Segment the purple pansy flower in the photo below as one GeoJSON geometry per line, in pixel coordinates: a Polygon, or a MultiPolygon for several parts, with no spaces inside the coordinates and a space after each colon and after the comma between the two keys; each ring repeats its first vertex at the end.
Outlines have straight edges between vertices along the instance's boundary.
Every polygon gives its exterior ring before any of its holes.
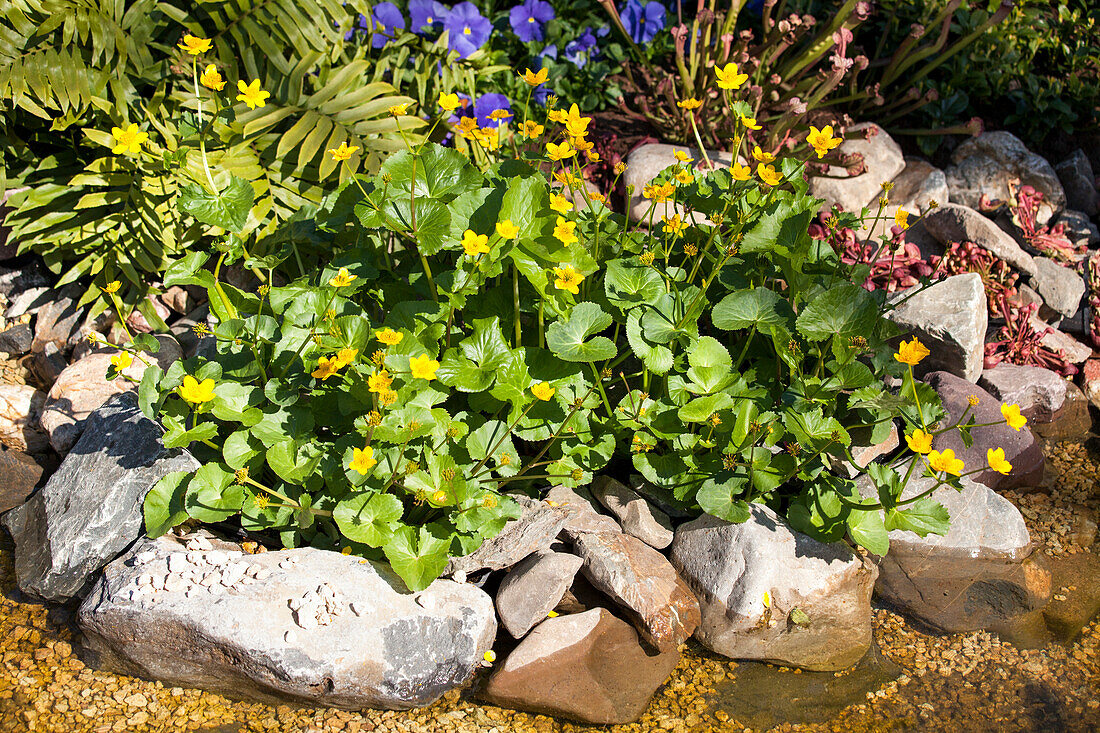
{"type": "Polygon", "coordinates": [[[666,22],[666,11],[664,6],[656,0],[651,0],[643,5],[639,0],[628,0],[620,14],[624,26],[630,36],[635,43],[648,43],[655,37],[658,32],[665,28],[666,22]]]}
{"type": "Polygon", "coordinates": [[[595,35],[590,27],[586,27],[584,31],[575,39],[565,46],[564,53],[565,60],[569,61],[579,68],[583,68],[594,54],[596,50],[597,40],[595,35]]]}
{"type": "Polygon", "coordinates": [[[373,6],[372,15],[375,25],[372,43],[372,48],[382,48],[386,43],[395,38],[397,29],[404,30],[406,21],[400,10],[392,2],[383,2],[373,6]]]}
{"type": "Polygon", "coordinates": [[[522,4],[512,8],[509,15],[510,24],[513,30],[522,42],[541,41],[545,38],[544,28],[545,24],[556,17],[554,9],[549,3],[542,0],[525,0],[522,4]]]}
{"type": "Polygon", "coordinates": [[[497,110],[505,110],[511,113],[512,111],[509,100],[505,95],[497,93],[487,93],[478,98],[474,104],[474,113],[477,119],[479,127],[497,128],[503,120],[492,119],[488,116],[493,112],[497,110]]]}
{"type": "Polygon", "coordinates": [[[488,39],[491,31],[491,24],[489,20],[482,16],[472,2],[467,1],[454,6],[444,22],[444,28],[448,33],[448,47],[463,59],[478,50],[488,39]]]}
{"type": "Polygon", "coordinates": [[[445,20],[450,11],[446,6],[435,0],[409,0],[410,28],[418,34],[437,33],[441,31],[445,20]]]}
{"type": "Polygon", "coordinates": [[[346,32],[344,37],[346,41],[350,40],[356,32],[362,33],[369,29],[369,25],[367,17],[362,14],[358,15],[357,23],[352,25],[351,29],[346,32]]]}

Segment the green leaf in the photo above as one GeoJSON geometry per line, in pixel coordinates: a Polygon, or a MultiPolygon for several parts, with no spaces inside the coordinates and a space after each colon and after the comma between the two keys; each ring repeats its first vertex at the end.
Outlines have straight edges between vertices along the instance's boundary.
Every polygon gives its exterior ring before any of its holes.
{"type": "Polygon", "coordinates": [[[484,176],[463,154],[453,148],[446,148],[435,143],[427,143],[416,153],[406,150],[402,150],[388,157],[379,170],[379,179],[388,175],[390,179],[388,186],[393,195],[398,194],[407,197],[414,192],[417,200],[434,198],[445,204],[465,192],[479,187],[484,176]]]}
{"type": "Polygon", "coordinates": [[[732,365],[732,360],[728,351],[718,340],[708,336],[704,336],[693,342],[688,354],[689,366],[688,377],[706,393],[711,393],[722,387],[728,380],[732,365]]]}
{"type": "Polygon", "coordinates": [[[246,430],[239,430],[229,436],[225,441],[222,448],[223,458],[229,467],[238,470],[244,467],[263,452],[264,448],[262,444],[246,430]]]}
{"type": "Polygon", "coordinates": [[[244,228],[255,197],[254,190],[249,182],[236,176],[231,176],[229,186],[216,194],[212,193],[195,184],[188,184],[182,187],[178,199],[179,209],[205,224],[233,232],[241,232],[244,228]]]}
{"type": "Polygon", "coordinates": [[[811,299],[796,321],[798,332],[811,341],[821,341],[835,336],[842,338],[852,335],[865,335],[873,332],[876,323],[880,318],[879,307],[873,296],[864,288],[851,284],[842,284],[828,289],[823,294],[811,299]]]}
{"type": "Polygon", "coordinates": [[[314,471],[324,454],[322,449],[310,443],[300,446],[292,439],[286,439],[278,442],[271,446],[265,454],[269,467],[282,479],[288,483],[299,484],[314,471]]]}
{"type": "Polygon", "coordinates": [[[218,428],[217,424],[211,421],[204,422],[188,430],[184,430],[181,422],[164,419],[167,429],[162,439],[164,446],[168,449],[186,447],[194,442],[212,439],[217,436],[218,428]]]}
{"type": "Polygon", "coordinates": [[[185,471],[177,471],[165,475],[150,490],[144,500],[143,509],[146,531],[150,537],[159,537],[175,526],[186,520],[188,516],[184,506],[184,500],[187,488],[186,484],[192,473],[185,471]]]}
{"type": "Polygon", "coordinates": [[[352,541],[362,543],[372,547],[382,547],[393,535],[395,526],[400,520],[403,514],[403,505],[397,497],[389,494],[364,493],[350,497],[339,502],[333,510],[333,518],[343,535],[352,541]]]}
{"type": "Polygon", "coordinates": [[[889,549],[889,539],[887,530],[884,524],[883,514],[881,510],[877,509],[866,510],[852,509],[847,518],[848,533],[856,544],[877,555],[885,557],[889,549]]]}
{"type": "Polygon", "coordinates": [[[609,261],[604,282],[605,291],[608,301],[624,312],[641,303],[653,303],[664,291],[664,283],[659,274],[650,267],[643,266],[625,258],[609,261]]]}
{"type": "Polygon", "coordinates": [[[790,323],[789,306],[777,293],[765,287],[734,291],[721,300],[712,310],[711,319],[715,327],[725,330],[742,330],[755,325],[758,330],[767,333],[788,332],[790,323]]]}
{"type": "Polygon", "coordinates": [[[709,478],[705,480],[696,495],[696,500],[701,508],[708,514],[732,523],[743,523],[751,517],[751,510],[747,502],[740,498],[745,492],[747,483],[743,478],[735,477],[729,477],[721,481],[716,478],[709,478]]]}
{"type": "Polygon", "coordinates": [[[410,591],[417,592],[427,588],[442,572],[447,565],[452,534],[437,525],[431,524],[418,528],[407,526],[399,527],[383,546],[383,550],[393,569],[402,579],[410,591]]]}
{"type": "Polygon", "coordinates": [[[245,493],[243,485],[236,482],[234,473],[226,470],[216,463],[207,463],[197,470],[188,484],[185,503],[187,514],[193,518],[203,522],[220,522],[239,512],[244,503],[245,493]]]}
{"type": "Polygon", "coordinates": [[[678,410],[678,417],[685,422],[704,422],[709,419],[711,415],[722,410],[732,407],[734,403],[734,398],[725,392],[700,397],[693,399],[678,410]]]}
{"type": "Polygon", "coordinates": [[[588,339],[590,335],[603,330],[612,324],[612,318],[595,303],[581,302],[574,307],[567,321],[556,321],[546,330],[547,346],[561,359],[572,362],[591,362],[607,360],[615,357],[618,351],[610,339],[600,336],[588,339]]]}
{"type": "Polygon", "coordinates": [[[485,459],[491,449],[495,448],[492,458],[492,464],[498,474],[502,476],[514,475],[518,470],[520,459],[513,443],[512,438],[508,433],[508,424],[497,420],[489,420],[485,424],[470,432],[465,441],[465,446],[472,460],[481,461],[485,459]],[[501,462],[501,456],[507,456],[506,462],[501,462]]]}
{"type": "Polygon", "coordinates": [[[911,531],[922,537],[932,534],[945,535],[949,531],[950,515],[946,508],[930,496],[926,496],[914,502],[900,507],[887,508],[885,512],[885,529],[890,530],[906,530],[911,531]]]}

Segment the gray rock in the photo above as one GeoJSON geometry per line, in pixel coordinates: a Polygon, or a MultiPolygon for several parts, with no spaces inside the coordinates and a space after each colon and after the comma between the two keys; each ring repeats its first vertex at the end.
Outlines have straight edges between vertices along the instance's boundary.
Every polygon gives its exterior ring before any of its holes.
{"type": "Polygon", "coordinates": [[[1071,317],[1077,312],[1086,288],[1085,282],[1077,272],[1046,257],[1037,257],[1032,259],[1036,269],[1031,278],[1033,285],[1042,297],[1045,305],[1049,308],[1065,317],[1071,317]]]}
{"type": "Polygon", "coordinates": [[[46,400],[46,395],[32,386],[23,384],[0,384],[0,443],[13,449],[32,454],[40,454],[49,450],[48,437],[41,427],[41,418],[46,400]]]}
{"type": "Polygon", "coordinates": [[[529,555],[549,548],[559,533],[566,519],[560,512],[542,502],[535,501],[523,496],[514,496],[523,509],[520,519],[509,521],[498,535],[483,542],[481,546],[469,555],[451,558],[443,574],[449,576],[460,572],[468,575],[485,569],[496,570],[511,567],[529,555]]]}
{"type": "Polygon", "coordinates": [[[752,504],[752,517],[744,523],[734,524],[706,515],[678,527],[669,557],[699,599],[703,617],[694,637],[705,647],[730,658],[762,660],[814,670],[839,670],[852,666],[865,654],[871,643],[871,595],[876,573],[843,543],[825,544],[793,530],[777,515],[764,505],[752,504]]]}
{"type": "Polygon", "coordinates": [[[672,543],[673,535],[672,524],[667,514],[649,504],[647,500],[620,482],[607,476],[597,476],[593,482],[591,489],[593,495],[602,505],[618,518],[624,532],[637,538],[657,549],[663,549],[672,543]]]}
{"type": "Polygon", "coordinates": [[[154,540],[142,539],[127,555],[110,564],[80,608],[78,622],[92,666],[125,674],[160,680],[167,686],[195,687],[268,702],[285,700],[356,710],[371,708],[406,709],[429,704],[469,680],[492,643],[497,630],[491,598],[475,586],[439,579],[418,594],[407,593],[403,582],[386,566],[311,547],[247,556],[249,566],[259,566],[253,583],[215,584],[221,591],[186,587],[192,581],[168,582],[163,590],[140,591],[167,579],[166,557],[182,554],[184,547],[172,537],[154,540]],[[152,576],[152,585],[142,586],[141,576],[152,576]]]}
{"type": "Polygon", "coordinates": [[[967,471],[987,466],[987,450],[1002,448],[1006,459],[1014,468],[1007,476],[988,468],[972,476],[973,480],[980,482],[994,489],[1035,486],[1042,484],[1045,460],[1041,445],[1027,425],[1017,431],[1007,425],[1001,410],[1002,402],[980,387],[947,372],[931,372],[924,379],[936,391],[946,412],[943,427],[953,425],[967,412],[974,417],[976,423],[987,425],[971,429],[972,443],[968,448],[957,430],[948,430],[936,436],[932,447],[940,451],[952,449],[956,457],[964,461],[967,471]],[[970,397],[978,398],[978,404],[970,406],[970,397]]]}
{"type": "Polygon", "coordinates": [[[15,356],[22,355],[30,351],[33,339],[33,333],[27,324],[17,324],[0,333],[0,351],[15,356]]]}
{"type": "Polygon", "coordinates": [[[918,375],[936,370],[944,370],[960,376],[971,382],[976,382],[982,371],[984,360],[984,346],[988,320],[987,300],[980,274],[966,273],[949,277],[904,301],[900,306],[885,315],[899,326],[905,339],[915,336],[932,352],[915,368],[918,375]]]}
{"type": "Polygon", "coordinates": [[[32,315],[54,299],[54,291],[49,287],[32,287],[15,294],[11,299],[8,307],[4,314],[5,319],[11,320],[28,313],[32,315]]]}
{"type": "Polygon", "coordinates": [[[0,293],[8,299],[29,289],[47,287],[52,283],[47,270],[40,260],[36,258],[24,266],[10,269],[0,267],[0,293]]]}
{"type": "Polygon", "coordinates": [[[1050,331],[1041,337],[1041,343],[1056,352],[1061,352],[1068,362],[1072,364],[1081,364],[1091,357],[1093,352],[1092,348],[1058,329],[1051,327],[1037,316],[1033,314],[1028,322],[1032,327],[1041,333],[1050,327],[1050,331]]]}
{"type": "Polygon", "coordinates": [[[1037,366],[1022,366],[1003,363],[991,369],[984,370],[979,385],[1002,403],[1018,404],[1023,415],[1028,418],[1029,423],[1050,423],[1063,407],[1066,399],[1068,381],[1055,372],[1037,366]]]}
{"type": "Polygon", "coordinates": [[[166,451],[160,441],[161,428],[140,414],[134,393],[116,396],[91,416],[87,429],[46,485],[24,504],[3,516],[3,523],[15,541],[15,573],[21,590],[50,601],[63,602],[85,590],[96,572],[127,548],[143,531],[143,499],[150,488],[163,476],[174,471],[195,471],[200,464],[185,451],[166,451]]]}
{"type": "Polygon", "coordinates": [[[502,625],[515,638],[520,639],[537,624],[547,618],[547,614],[560,602],[582,564],[582,560],[574,554],[549,551],[543,551],[529,556],[514,566],[503,579],[496,595],[495,603],[502,625]]]}
{"type": "Polygon", "coordinates": [[[1094,247],[1100,243],[1100,230],[1085,213],[1076,210],[1066,209],[1059,216],[1056,223],[1064,226],[1064,235],[1076,246],[1094,247]]]}
{"type": "MultiPolygon", "coordinates": [[[[699,149],[685,146],[656,143],[641,145],[629,154],[623,180],[625,188],[633,187],[629,208],[630,219],[635,222],[648,219],[647,213],[652,203],[642,195],[643,188],[651,182],[663,171],[670,166],[679,165],[674,153],[681,150],[693,158],[693,163],[686,164],[694,171],[698,165],[705,165],[699,149]]],[[[729,168],[733,157],[729,152],[713,151],[706,152],[715,168],[729,168]]],[[[661,217],[666,215],[671,216],[675,213],[683,214],[683,207],[666,203],[656,205],[654,212],[654,221],[660,221],[661,217]]]]}
{"type": "Polygon", "coordinates": [[[558,509],[566,517],[561,532],[564,539],[573,542],[581,533],[612,532],[621,532],[621,528],[616,520],[599,512],[599,505],[590,492],[583,486],[573,490],[563,486],[554,486],[545,497],[547,503],[558,509]]]}
{"type": "Polygon", "coordinates": [[[1066,382],[1066,396],[1061,408],[1049,422],[1034,422],[1033,432],[1046,440],[1056,442],[1066,440],[1083,441],[1092,430],[1092,419],[1089,409],[1089,401],[1080,387],[1071,382],[1066,382]]]}
{"type": "MultiPolygon", "coordinates": [[[[907,530],[891,530],[889,553],[880,562],[876,593],[880,599],[935,630],[952,633],[981,629],[1008,630],[1022,617],[1044,606],[1051,593],[1050,573],[1032,544],[1022,516],[1013,504],[988,487],[963,476],[961,492],[947,486],[936,489],[931,496],[946,508],[951,518],[950,532],[943,536],[930,534],[923,538],[907,530]]],[[[915,475],[901,495],[906,499],[930,489],[934,480],[915,475]]],[[[874,496],[874,489],[865,478],[857,482],[863,496],[874,496]]]]}
{"type": "MultiPolygon", "coordinates": [[[[887,223],[886,231],[892,226],[894,217],[898,209],[902,209],[915,216],[921,215],[930,210],[929,204],[934,201],[938,204],[945,204],[949,198],[949,192],[944,172],[926,161],[916,158],[905,158],[905,168],[892,180],[893,186],[888,195],[889,205],[882,211],[887,223]]],[[[884,191],[880,191],[879,196],[888,194],[884,191]]]]}
{"type": "Polygon", "coordinates": [[[0,514],[23,503],[31,494],[41,479],[44,471],[43,466],[27,455],[19,451],[0,447],[0,514]]]}
{"type": "Polygon", "coordinates": [[[590,724],[605,725],[632,723],[642,715],[655,691],[664,683],[679,662],[678,650],[651,655],[643,648],[634,629],[605,609],[599,608],[580,613],[546,620],[533,630],[494,672],[482,694],[491,704],[538,713],[569,718],[590,724]]]}
{"type": "Polygon", "coordinates": [[[864,172],[857,176],[849,176],[847,170],[840,166],[829,166],[826,176],[818,176],[810,178],[810,193],[816,197],[824,199],[826,209],[836,205],[847,211],[858,212],[878,199],[883,182],[892,180],[903,172],[906,165],[900,146],[880,127],[874,123],[866,122],[848,127],[845,133],[846,138],[837,150],[842,155],[860,154],[863,158],[864,172]]]}
{"type": "Polygon", "coordinates": [[[1100,194],[1097,190],[1095,183],[1095,174],[1088,158],[1082,149],[1078,148],[1066,159],[1055,166],[1056,173],[1064,189],[1066,198],[1066,207],[1079,210],[1090,216],[1094,216],[1100,212],[1100,194]]]}
{"type": "Polygon", "coordinates": [[[992,199],[1004,201],[1011,200],[1011,185],[1030,185],[1044,195],[1037,216],[1039,225],[1046,225],[1056,213],[1066,206],[1066,195],[1054,170],[1048,161],[1027,149],[1019,139],[1005,130],[984,133],[959,145],[952,154],[953,165],[945,170],[952,202],[978,209],[983,194],[992,199]]]}
{"type": "Polygon", "coordinates": [[[53,343],[61,349],[65,348],[71,335],[80,323],[84,310],[77,305],[79,298],[79,285],[75,289],[71,286],[62,291],[61,296],[43,306],[36,315],[34,334],[31,350],[35,352],[42,350],[46,343],[53,343]]]}
{"type": "Polygon", "coordinates": [[[832,468],[853,479],[862,473],[864,468],[878,457],[892,453],[900,444],[900,439],[897,427],[894,423],[890,423],[888,433],[885,439],[877,443],[871,443],[872,432],[870,428],[854,428],[849,431],[852,442],[849,450],[855,460],[854,464],[845,458],[839,458],[826,454],[826,458],[830,461],[832,468]]]}
{"type": "Polygon", "coordinates": [[[1001,229],[992,221],[974,209],[956,204],[947,204],[930,211],[922,221],[923,229],[945,246],[958,242],[971,241],[989,251],[1014,268],[1027,275],[1033,275],[1035,271],[1034,259],[1008,234],[1001,229]]]}
{"type": "Polygon", "coordinates": [[[42,351],[33,354],[27,365],[39,384],[46,390],[51,388],[68,364],[65,358],[55,344],[49,342],[42,351]]]}
{"type": "Polygon", "coordinates": [[[635,538],[620,532],[580,533],[574,541],[574,552],[585,561],[581,572],[592,585],[624,608],[644,639],[662,652],[674,649],[692,634],[699,622],[699,606],[696,599],[664,555],[635,538]]]}

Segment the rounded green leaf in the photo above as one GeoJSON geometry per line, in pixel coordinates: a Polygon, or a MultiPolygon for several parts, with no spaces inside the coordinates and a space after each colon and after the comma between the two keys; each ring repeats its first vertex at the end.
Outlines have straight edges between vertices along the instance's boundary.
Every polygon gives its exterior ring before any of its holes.
{"type": "Polygon", "coordinates": [[[567,321],[556,321],[547,330],[547,346],[562,360],[574,362],[590,362],[607,360],[615,357],[618,351],[610,339],[600,336],[588,338],[591,334],[598,333],[612,324],[612,318],[595,303],[583,302],[574,307],[567,321]]]}
{"type": "Polygon", "coordinates": [[[392,536],[396,523],[400,521],[403,513],[403,507],[401,501],[393,495],[364,493],[353,496],[338,503],[333,511],[333,518],[343,535],[349,539],[373,547],[382,547],[392,536]]]}

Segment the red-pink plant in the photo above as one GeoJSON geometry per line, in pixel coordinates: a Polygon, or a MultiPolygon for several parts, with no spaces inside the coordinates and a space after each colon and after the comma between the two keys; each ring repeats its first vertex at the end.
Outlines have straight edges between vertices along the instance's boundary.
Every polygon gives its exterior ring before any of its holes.
{"type": "Polygon", "coordinates": [[[945,277],[957,274],[972,272],[978,273],[982,279],[990,310],[995,310],[998,297],[1002,294],[1010,297],[1016,293],[1015,287],[1018,275],[1011,270],[1007,263],[979,245],[968,241],[952,243],[946,250],[943,256],[932,256],[931,262],[935,269],[932,277],[945,277]]]}
{"type": "Polygon", "coordinates": [[[1085,266],[1089,295],[1088,301],[1091,313],[1089,324],[1089,337],[1094,347],[1100,348],[1100,252],[1095,252],[1084,262],[1085,266]]]}
{"type": "Polygon", "coordinates": [[[984,368],[993,368],[1002,361],[1012,364],[1038,366],[1055,371],[1064,376],[1074,375],[1078,369],[1068,361],[1061,350],[1052,349],[1042,343],[1042,338],[1054,330],[1048,326],[1040,330],[1032,325],[1031,317],[1039,307],[1033,302],[1018,308],[1011,305],[1006,292],[1001,292],[997,298],[997,307],[1006,324],[999,330],[997,340],[988,342],[985,347],[984,368]]]}
{"type": "Polygon", "coordinates": [[[918,246],[905,241],[903,228],[895,226],[891,230],[891,241],[885,244],[858,240],[855,230],[830,223],[827,215],[823,213],[809,226],[809,233],[812,238],[828,241],[843,263],[850,266],[865,264],[870,266],[870,271],[861,286],[870,291],[885,289],[888,293],[917,285],[920,277],[926,277],[932,274],[933,268],[923,259],[918,246]]]}
{"type": "Polygon", "coordinates": [[[1029,184],[1017,187],[1010,183],[1010,190],[1014,195],[1012,200],[1005,202],[990,199],[986,194],[981,197],[980,208],[986,211],[992,211],[1006,204],[1012,215],[1012,221],[1020,230],[1025,241],[1041,253],[1058,261],[1071,264],[1076,262],[1076,256],[1083,252],[1085,248],[1075,246],[1065,235],[1065,224],[1057,224],[1052,227],[1038,225],[1037,216],[1044,195],[1029,184]]]}

